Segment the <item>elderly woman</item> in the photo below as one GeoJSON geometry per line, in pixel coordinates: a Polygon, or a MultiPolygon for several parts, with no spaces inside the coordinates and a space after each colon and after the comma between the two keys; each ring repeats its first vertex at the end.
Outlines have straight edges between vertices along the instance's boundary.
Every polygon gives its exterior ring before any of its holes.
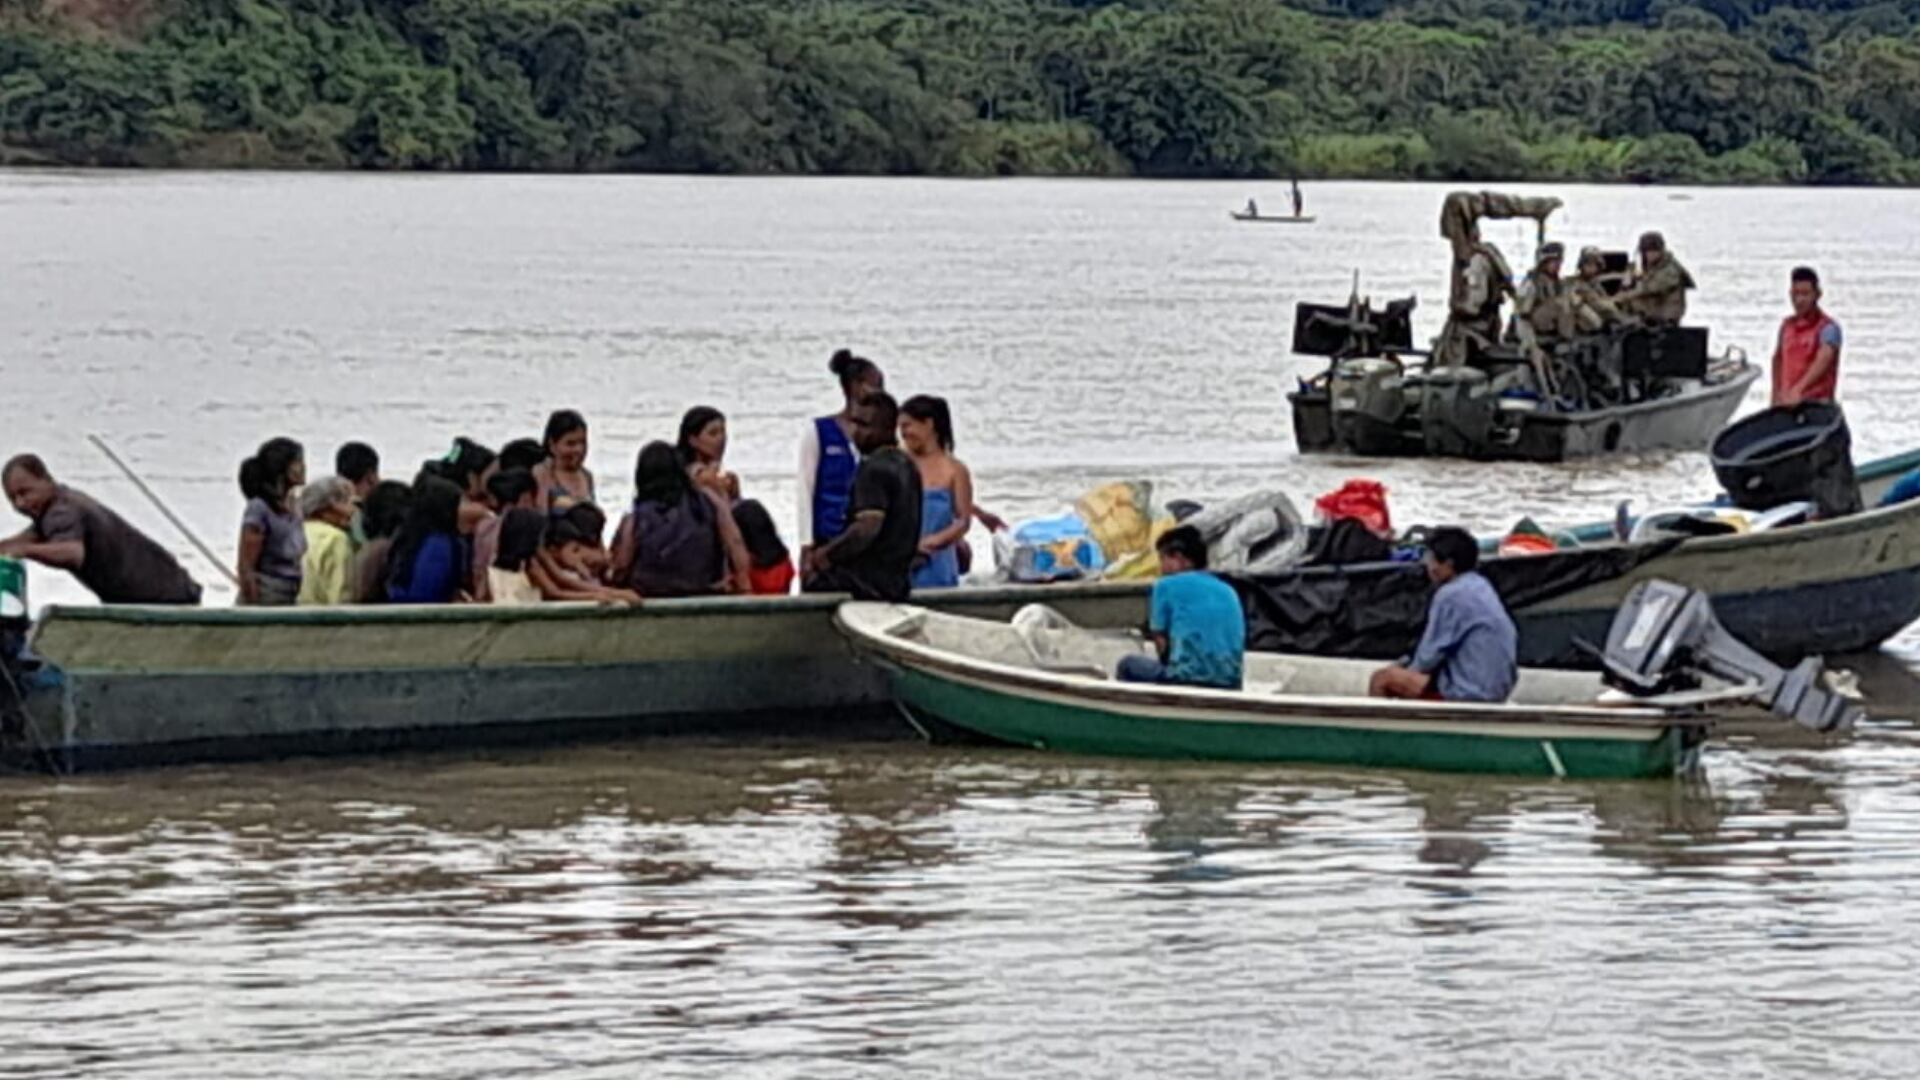
{"type": "Polygon", "coordinates": [[[302,573],[297,603],[303,606],[337,605],[352,602],[353,543],[348,530],[356,511],[355,487],[352,482],[335,475],[307,485],[301,491],[298,502],[306,545],[301,566],[302,573]]]}

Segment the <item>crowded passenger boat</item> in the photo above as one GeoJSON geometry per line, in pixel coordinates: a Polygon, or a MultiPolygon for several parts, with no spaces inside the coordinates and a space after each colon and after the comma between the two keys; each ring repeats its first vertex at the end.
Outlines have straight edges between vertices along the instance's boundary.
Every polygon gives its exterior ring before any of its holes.
{"type": "MultiPolygon", "coordinates": [[[[462,435],[443,457],[422,463],[407,483],[384,478],[378,450],[358,440],[339,447],[331,475],[310,479],[305,446],[287,437],[268,438],[241,464],[237,481],[242,504],[236,563],[229,572],[240,605],[254,607],[480,603],[516,605],[565,600],[629,606],[653,599],[724,595],[786,595],[795,590],[841,592],[872,600],[904,600],[910,590],[955,587],[971,564],[965,536],[977,518],[971,472],[955,454],[954,422],[945,399],[924,394],[896,403],[877,364],[841,349],[828,364],[841,390],[841,408],[810,423],[801,441],[798,553],[726,464],[727,418],[704,404],[686,411],[673,441],[651,441],[635,455],[632,502],[610,517],[588,464],[589,424],[571,408],[553,411],[541,435],[490,448],[462,435]]],[[[0,554],[70,571],[106,604],[198,604],[201,589],[167,550],[92,497],[58,482],[50,465],[34,454],[19,454],[4,464],[4,489],[30,526],[0,545],[0,554]]]]}

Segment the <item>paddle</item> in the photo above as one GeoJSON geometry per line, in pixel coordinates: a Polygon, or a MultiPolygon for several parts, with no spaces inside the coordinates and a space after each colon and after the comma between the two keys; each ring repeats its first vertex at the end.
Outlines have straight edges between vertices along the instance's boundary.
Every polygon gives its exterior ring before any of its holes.
{"type": "Polygon", "coordinates": [[[237,590],[239,581],[233,570],[224,562],[216,557],[212,551],[179,516],[174,513],[164,502],[105,441],[102,437],[96,434],[90,434],[86,437],[102,454],[120,470],[123,474],[199,552],[207,561],[221,572],[237,590]]]}

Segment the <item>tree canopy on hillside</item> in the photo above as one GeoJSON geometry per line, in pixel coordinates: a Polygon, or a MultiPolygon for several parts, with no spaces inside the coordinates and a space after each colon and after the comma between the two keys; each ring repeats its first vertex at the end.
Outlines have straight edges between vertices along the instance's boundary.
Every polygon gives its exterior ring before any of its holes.
{"type": "Polygon", "coordinates": [[[411,169],[1218,176],[1298,175],[1396,178],[1906,183],[1920,178],[1920,0],[1767,3],[1763,0],[1138,0],[159,0],[0,0],[0,146],[13,157],[79,164],[244,165],[411,169]]]}

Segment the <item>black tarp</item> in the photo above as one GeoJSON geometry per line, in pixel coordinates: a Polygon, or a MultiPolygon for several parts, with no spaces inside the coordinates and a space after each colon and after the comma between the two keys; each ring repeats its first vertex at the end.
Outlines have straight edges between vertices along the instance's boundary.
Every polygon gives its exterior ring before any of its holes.
{"type": "MultiPolygon", "coordinates": [[[[1259,576],[1227,575],[1227,579],[1238,591],[1248,619],[1248,649],[1391,661],[1411,654],[1423,629],[1433,587],[1420,562],[1308,567],[1285,574],[1259,576]]],[[[1589,585],[1616,578],[1663,554],[1681,541],[1676,539],[1656,543],[1567,550],[1545,554],[1486,559],[1479,567],[1512,612],[1589,585]]]]}

